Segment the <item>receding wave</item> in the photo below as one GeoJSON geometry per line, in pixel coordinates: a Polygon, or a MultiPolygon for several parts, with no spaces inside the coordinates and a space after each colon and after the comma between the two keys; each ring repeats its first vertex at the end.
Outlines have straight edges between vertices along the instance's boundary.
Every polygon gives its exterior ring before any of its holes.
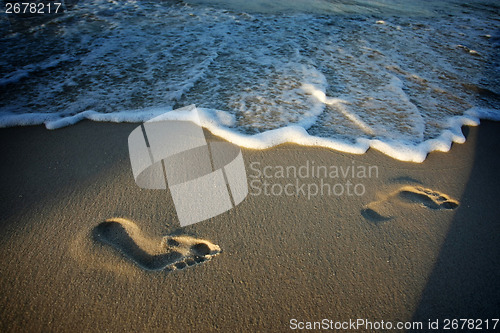
{"type": "Polygon", "coordinates": [[[51,129],[70,125],[82,119],[100,121],[139,122],[185,105],[196,104],[205,116],[204,127],[242,146],[262,149],[284,142],[321,146],[353,153],[361,153],[372,147],[398,159],[419,162],[432,150],[447,151],[452,143],[465,141],[459,126],[478,124],[480,118],[500,120],[500,103],[498,54],[500,47],[500,21],[494,13],[497,5],[489,1],[470,1],[465,5],[456,0],[448,13],[438,6],[432,9],[412,2],[411,10],[403,11],[404,0],[394,1],[401,6],[388,10],[385,2],[314,1],[310,11],[303,1],[287,2],[291,7],[266,10],[264,2],[254,2],[258,9],[238,10],[219,1],[212,7],[202,1],[182,2],[114,1],[82,1],[64,14],[44,23],[20,29],[12,20],[1,25],[0,94],[0,127],[42,124],[51,129]]]}

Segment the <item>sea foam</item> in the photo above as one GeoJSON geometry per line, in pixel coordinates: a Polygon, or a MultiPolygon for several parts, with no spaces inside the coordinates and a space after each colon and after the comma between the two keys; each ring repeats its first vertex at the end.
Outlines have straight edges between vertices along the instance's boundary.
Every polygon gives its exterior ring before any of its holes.
{"type": "Polygon", "coordinates": [[[262,149],[285,143],[324,147],[359,155],[371,147],[399,160],[422,162],[430,151],[448,151],[453,143],[465,142],[460,126],[479,124],[480,119],[498,120],[500,116],[499,68],[494,59],[500,40],[497,36],[498,20],[488,6],[479,6],[475,12],[464,12],[459,5],[441,13],[439,7],[404,12],[405,5],[389,13],[381,6],[348,6],[317,0],[312,11],[305,10],[305,2],[298,2],[284,10],[262,11],[263,3],[253,10],[227,9],[223,2],[198,4],[95,0],[82,2],[72,10],[45,24],[21,33],[5,25],[1,27],[0,52],[0,127],[44,124],[49,130],[64,127],[82,120],[122,122],[142,122],[167,112],[172,116],[181,116],[173,109],[192,104],[197,105],[203,126],[218,135],[243,147],[262,149]]]}

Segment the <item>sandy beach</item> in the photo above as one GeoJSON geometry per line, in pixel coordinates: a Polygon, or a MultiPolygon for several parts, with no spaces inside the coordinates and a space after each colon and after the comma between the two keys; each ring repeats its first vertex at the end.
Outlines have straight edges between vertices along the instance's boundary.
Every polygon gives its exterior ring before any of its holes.
{"type": "MultiPolygon", "coordinates": [[[[449,153],[432,152],[422,164],[396,161],[372,149],[362,155],[352,155],[321,148],[284,145],[265,150],[242,149],[248,178],[257,187],[266,179],[276,185],[274,194],[266,195],[251,187],[248,197],[231,211],[181,229],[170,193],[165,190],[141,190],[133,180],[126,138],[137,125],[83,122],[51,132],[40,126],[1,129],[0,252],[0,332],[213,332],[285,332],[293,330],[292,324],[329,320],[336,322],[363,319],[373,322],[421,322],[426,332],[429,323],[438,320],[442,330],[446,319],[495,319],[500,314],[500,243],[499,176],[500,124],[486,121],[478,127],[463,127],[467,143],[454,145],[449,153]],[[357,167],[357,171],[374,165],[378,171],[369,177],[342,177],[338,179],[315,177],[295,178],[257,175],[266,166],[299,166],[314,162],[316,166],[357,167]],[[344,184],[348,180],[357,186],[358,194],[326,195],[277,195],[277,188],[292,183],[320,184],[321,180],[344,184]],[[178,258],[186,258],[189,267],[172,267],[178,258]]],[[[361,327],[358,331],[370,331],[369,327],[361,327]]]]}

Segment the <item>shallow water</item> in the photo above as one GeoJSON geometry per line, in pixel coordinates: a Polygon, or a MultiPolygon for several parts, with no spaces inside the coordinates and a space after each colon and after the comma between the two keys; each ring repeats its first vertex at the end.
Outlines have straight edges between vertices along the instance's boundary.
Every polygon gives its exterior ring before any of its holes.
{"type": "Polygon", "coordinates": [[[419,161],[430,150],[447,150],[452,141],[461,142],[460,125],[478,123],[477,118],[499,119],[500,100],[498,51],[500,47],[500,5],[493,1],[380,1],[215,1],[201,0],[152,2],[148,1],[96,1],[84,1],[54,19],[32,22],[4,14],[1,28],[0,87],[0,123],[5,126],[45,123],[49,129],[70,124],[82,118],[117,121],[140,121],[180,106],[195,104],[206,114],[206,126],[240,145],[261,148],[288,141],[326,146],[344,151],[359,152],[371,146],[399,159],[419,161]]]}

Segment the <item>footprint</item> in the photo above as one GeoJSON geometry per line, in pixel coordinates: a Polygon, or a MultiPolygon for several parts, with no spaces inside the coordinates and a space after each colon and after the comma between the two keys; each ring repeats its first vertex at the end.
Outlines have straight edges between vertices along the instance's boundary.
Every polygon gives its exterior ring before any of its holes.
{"type": "Polygon", "coordinates": [[[376,201],[369,204],[363,209],[361,211],[362,216],[374,223],[381,223],[393,219],[398,213],[402,204],[407,203],[414,204],[434,210],[442,210],[440,209],[451,210],[457,208],[459,204],[456,200],[452,199],[448,196],[439,192],[419,186],[403,186],[398,190],[390,194],[382,200],[376,201]]]}
{"type": "Polygon", "coordinates": [[[213,257],[221,252],[220,247],[206,240],[198,239],[188,236],[166,236],[162,238],[149,238],[144,236],[141,231],[134,222],[121,218],[112,218],[101,223],[94,228],[94,237],[98,240],[115,248],[128,258],[144,269],[149,270],[170,270],[183,269],[209,260],[213,257]]]}
{"type": "Polygon", "coordinates": [[[448,197],[448,196],[432,190],[421,187],[404,186],[406,187],[401,188],[398,194],[401,200],[408,202],[420,204],[432,209],[454,209],[458,207],[458,202],[448,197]]]}

